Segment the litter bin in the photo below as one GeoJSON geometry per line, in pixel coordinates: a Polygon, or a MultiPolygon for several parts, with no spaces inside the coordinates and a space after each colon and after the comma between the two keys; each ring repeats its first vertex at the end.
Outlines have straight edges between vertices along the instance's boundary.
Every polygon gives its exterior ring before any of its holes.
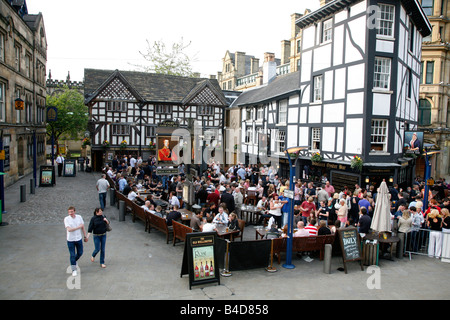
{"type": "Polygon", "coordinates": [[[367,266],[373,265],[377,265],[378,267],[379,246],[379,242],[376,240],[365,240],[362,244],[362,252],[363,264],[367,266]]]}

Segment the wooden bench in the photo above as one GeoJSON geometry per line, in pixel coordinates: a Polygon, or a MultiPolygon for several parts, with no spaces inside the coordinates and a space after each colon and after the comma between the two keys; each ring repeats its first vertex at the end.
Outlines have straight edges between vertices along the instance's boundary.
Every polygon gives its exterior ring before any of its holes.
{"type": "Polygon", "coordinates": [[[181,241],[185,242],[186,236],[186,234],[194,232],[193,231],[193,229],[189,227],[182,223],[181,223],[174,220],[172,221],[173,231],[173,246],[175,246],[176,239],[178,239],[181,241]]]}
{"type": "Polygon", "coordinates": [[[146,210],[134,202],[132,205],[132,218],[133,224],[136,220],[136,218],[144,222],[145,226],[145,231],[147,231],[149,227],[149,216],[148,218],[149,213],[145,211],[146,210]]]}
{"type": "Polygon", "coordinates": [[[148,231],[150,232],[151,227],[153,227],[158,230],[166,234],[166,242],[168,245],[170,238],[171,233],[173,236],[173,227],[169,227],[166,222],[166,219],[151,213],[148,214],[149,220],[149,226],[148,231]]]}
{"type": "MultiPolygon", "coordinates": [[[[335,235],[334,234],[330,235],[324,235],[308,237],[294,237],[292,245],[292,252],[318,251],[320,251],[320,260],[323,260],[324,256],[325,244],[334,244],[335,235]]],[[[278,264],[282,263],[281,262],[281,253],[286,252],[287,248],[287,238],[277,238],[273,240],[273,254],[277,254],[278,258],[278,264]]]]}

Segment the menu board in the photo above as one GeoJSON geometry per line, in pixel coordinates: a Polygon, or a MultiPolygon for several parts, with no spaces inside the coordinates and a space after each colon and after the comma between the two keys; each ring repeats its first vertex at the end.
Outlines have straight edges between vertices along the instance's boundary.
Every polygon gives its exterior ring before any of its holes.
{"type": "Polygon", "coordinates": [[[74,177],[76,174],[76,161],[74,160],[65,160],[64,162],[63,175],[66,177],[74,177]]]}
{"type": "Polygon", "coordinates": [[[357,229],[353,227],[343,228],[337,229],[339,235],[344,265],[345,273],[347,272],[346,262],[351,261],[356,261],[361,260],[361,268],[363,269],[362,263],[361,252],[361,248],[360,237],[357,229]]]}
{"type": "Polygon", "coordinates": [[[40,187],[53,186],[55,183],[55,167],[53,166],[41,166],[40,169],[40,174],[39,185],[40,187]]]}
{"type": "Polygon", "coordinates": [[[216,260],[216,241],[217,233],[213,232],[209,233],[195,233],[187,234],[186,237],[181,276],[187,273],[189,274],[189,289],[193,285],[202,284],[212,282],[218,282],[220,285],[220,278],[217,267],[216,260]]]}

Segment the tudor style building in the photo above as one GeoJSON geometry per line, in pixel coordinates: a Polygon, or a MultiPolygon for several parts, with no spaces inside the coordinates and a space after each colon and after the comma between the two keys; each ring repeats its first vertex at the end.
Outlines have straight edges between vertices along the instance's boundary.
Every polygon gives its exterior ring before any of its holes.
{"type": "MultiPolygon", "coordinates": [[[[89,107],[90,121],[89,129],[91,134],[92,148],[92,165],[95,170],[100,170],[104,163],[104,158],[116,154],[129,154],[146,156],[155,154],[155,150],[150,148],[150,142],[156,144],[157,126],[167,120],[178,122],[181,128],[192,129],[193,125],[201,126],[205,145],[209,145],[210,139],[217,140],[214,144],[217,158],[222,158],[223,147],[224,109],[228,104],[216,79],[193,78],[131,71],[85,69],[84,76],[84,82],[85,104],[89,107]],[[107,156],[103,143],[108,140],[107,156]],[[122,141],[126,141],[127,145],[125,149],[120,146],[122,141]]],[[[194,147],[201,148],[200,144],[194,147]]]]}
{"type": "Polygon", "coordinates": [[[418,119],[419,84],[422,37],[430,34],[431,26],[419,4],[413,0],[390,1],[362,0],[335,0],[326,2],[321,8],[297,19],[296,24],[301,29],[300,62],[298,71],[279,77],[268,85],[242,93],[231,107],[241,109],[244,122],[242,133],[242,152],[249,160],[267,151],[258,149],[258,135],[268,134],[270,139],[269,154],[272,158],[278,158],[281,176],[289,176],[287,160],[283,152],[287,147],[304,146],[309,149],[302,152],[296,164],[296,177],[303,177],[312,173],[318,176],[325,174],[337,188],[346,185],[353,187],[355,183],[366,186],[366,180],[377,185],[383,178],[400,184],[411,183],[415,160],[403,158],[403,147],[404,131],[417,129],[418,119]],[[350,161],[356,154],[364,160],[363,172],[356,172],[350,168],[350,161]],[[311,155],[318,151],[324,159],[320,162],[311,162],[311,155]]]}

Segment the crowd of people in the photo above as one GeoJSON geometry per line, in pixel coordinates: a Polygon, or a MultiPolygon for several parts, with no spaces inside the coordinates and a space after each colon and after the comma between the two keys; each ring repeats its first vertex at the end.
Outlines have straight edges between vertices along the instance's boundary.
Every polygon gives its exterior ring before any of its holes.
{"type": "MultiPolygon", "coordinates": [[[[201,208],[191,221],[191,227],[197,231],[209,230],[216,224],[227,224],[233,228],[239,229],[238,219],[242,218],[241,211],[242,206],[253,204],[259,212],[258,225],[264,225],[273,230],[283,230],[278,234],[283,237],[287,228],[289,213],[288,198],[284,196],[284,190],[289,188],[289,179],[279,177],[274,167],[238,164],[225,169],[218,161],[210,163],[204,171],[192,178],[196,203],[201,208]],[[251,200],[249,194],[255,195],[251,200]]],[[[322,177],[319,182],[298,179],[294,180],[294,224],[297,230],[294,236],[307,235],[316,235],[332,233],[338,228],[352,226],[357,227],[362,237],[371,231],[371,222],[376,205],[377,191],[376,187],[363,188],[357,184],[337,191],[326,178],[322,177]]],[[[450,230],[448,212],[449,206],[448,191],[449,187],[443,179],[436,186],[434,192],[430,190],[428,210],[423,211],[424,183],[417,179],[412,185],[404,190],[395,184],[389,188],[391,211],[392,231],[397,234],[408,234],[411,239],[420,228],[446,232],[450,230]]],[[[180,208],[184,206],[182,199],[183,189],[186,174],[184,165],[178,166],[178,175],[169,176],[157,175],[157,166],[155,158],[150,157],[144,162],[141,157],[125,156],[121,159],[115,158],[106,171],[110,178],[116,181],[119,190],[134,200],[140,187],[150,190],[153,194],[143,206],[160,215],[163,208],[154,201],[158,199],[168,201],[170,208],[180,208]]],[[[430,232],[430,248],[441,248],[442,239],[430,232]]],[[[442,253],[435,251],[432,255],[439,256],[442,253]]]]}

